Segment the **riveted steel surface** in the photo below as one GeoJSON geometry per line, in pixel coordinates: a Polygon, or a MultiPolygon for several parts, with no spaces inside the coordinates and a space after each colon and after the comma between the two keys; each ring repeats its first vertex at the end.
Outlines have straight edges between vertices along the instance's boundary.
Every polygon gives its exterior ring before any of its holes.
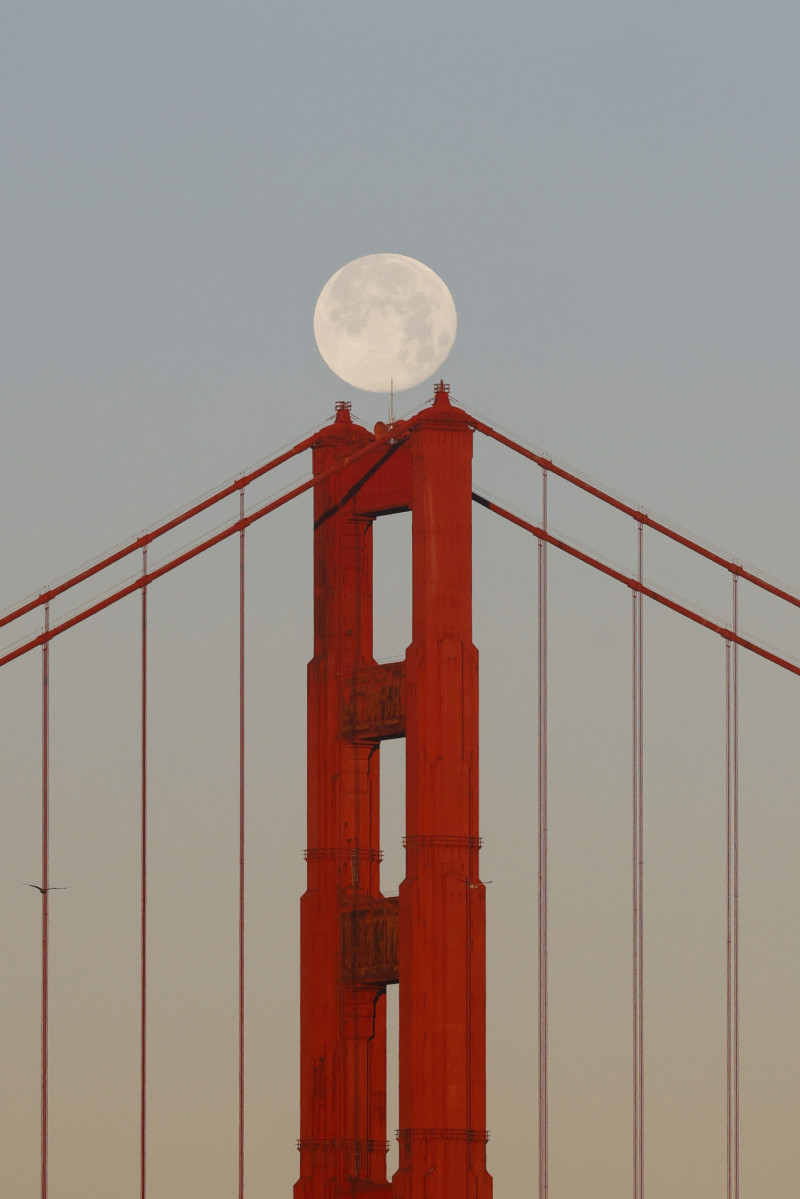
{"type": "Polygon", "coordinates": [[[485,1055],[485,890],[479,879],[478,776],[478,657],[472,642],[471,583],[472,430],[465,414],[451,405],[442,385],[432,407],[395,427],[396,436],[350,466],[348,457],[373,437],[342,409],[314,448],[315,496],[315,650],[308,677],[308,883],[301,907],[301,1171],[294,1199],[338,1199],[341,1195],[403,1199],[492,1199],[492,1180],[486,1170],[485,1055]],[[404,662],[378,666],[372,658],[372,524],[383,513],[412,510],[413,637],[404,662]],[[380,893],[379,760],[381,739],[406,737],[406,875],[396,900],[380,893]],[[386,1177],[386,1060],[385,987],[399,981],[399,1168],[390,1184],[386,1177]],[[328,473],[338,460],[342,471],[328,473]]]}

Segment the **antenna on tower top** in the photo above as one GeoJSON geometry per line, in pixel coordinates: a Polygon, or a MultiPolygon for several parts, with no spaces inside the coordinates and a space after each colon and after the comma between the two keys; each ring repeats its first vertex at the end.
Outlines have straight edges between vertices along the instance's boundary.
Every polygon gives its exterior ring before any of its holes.
{"type": "Polygon", "coordinates": [[[389,421],[390,425],[394,424],[393,390],[393,378],[390,378],[390,404],[389,421]]]}

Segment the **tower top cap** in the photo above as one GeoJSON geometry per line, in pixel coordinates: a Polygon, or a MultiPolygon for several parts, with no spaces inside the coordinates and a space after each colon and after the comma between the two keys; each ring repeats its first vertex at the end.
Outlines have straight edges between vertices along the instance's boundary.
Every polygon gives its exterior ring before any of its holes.
{"type": "Polygon", "coordinates": [[[440,407],[449,407],[450,403],[449,399],[450,385],[440,379],[439,383],[435,385],[434,400],[434,405],[440,407]]]}

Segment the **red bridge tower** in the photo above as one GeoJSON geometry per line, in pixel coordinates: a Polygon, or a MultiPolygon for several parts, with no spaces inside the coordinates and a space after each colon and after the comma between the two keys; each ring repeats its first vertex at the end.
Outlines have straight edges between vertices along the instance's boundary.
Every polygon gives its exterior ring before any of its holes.
{"type": "Polygon", "coordinates": [[[308,678],[308,884],[301,905],[301,1171],[293,1199],[492,1199],[492,1180],[486,1170],[485,1063],[485,890],[478,877],[478,656],[471,637],[472,430],[466,414],[450,404],[445,384],[438,385],[433,406],[378,437],[352,422],[345,404],[315,446],[315,646],[308,678]],[[378,515],[412,511],[413,565],[413,638],[404,661],[378,666],[372,655],[372,525],[378,515]],[[380,892],[379,766],[381,740],[404,736],[406,740],[406,875],[397,898],[384,898],[380,892]],[[399,1068],[399,1169],[390,1183],[386,1175],[386,986],[397,983],[400,989],[399,1068]]]}

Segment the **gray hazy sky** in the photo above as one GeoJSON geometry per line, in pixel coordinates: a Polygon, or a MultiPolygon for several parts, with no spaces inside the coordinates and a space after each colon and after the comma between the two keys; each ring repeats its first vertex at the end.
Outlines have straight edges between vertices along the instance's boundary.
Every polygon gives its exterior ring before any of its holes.
{"type": "MultiPolygon", "coordinates": [[[[464,405],[800,591],[797,469],[800,287],[798,7],[775,2],[378,3],[143,1],[136,4],[6,0],[0,43],[0,147],[3,165],[0,501],[4,515],[0,608],[7,607],[322,423],[343,398],[368,425],[385,415],[386,400],[350,389],[327,370],[312,341],[313,304],[329,276],[351,258],[385,249],[422,259],[450,286],[460,331],[443,373],[464,405]]],[[[154,983],[151,1195],[218,1196],[235,1179],[235,550],[153,592],[154,983]]],[[[614,1199],[628,1187],[629,597],[554,559],[551,565],[554,889],[552,1198],[614,1199]]],[[[53,1199],[136,1195],[136,614],[135,603],[53,650],[53,869],[71,888],[54,898],[53,1199]]],[[[648,611],[649,1197],[716,1195],[724,1185],[724,723],[721,647],[648,611]]],[[[310,655],[310,513],[302,503],[250,538],[251,908],[249,1174],[251,1193],[287,1194],[296,1173],[296,915],[303,878],[304,663],[310,655]]],[[[476,529],[476,640],[482,655],[482,789],[490,899],[490,1163],[499,1199],[532,1189],[535,1110],[534,765],[531,755],[535,547],[478,515],[476,529]]],[[[798,1169],[797,909],[797,687],[750,663],[743,670],[743,1196],[794,1199],[798,1169]]],[[[8,670],[2,684],[4,966],[1,1192],[35,1194],[37,1164],[37,896],[17,886],[38,876],[38,660],[8,670]]],[[[407,522],[392,517],[377,547],[384,653],[401,653],[407,637],[407,522]]],[[[633,531],[573,504],[554,486],[552,522],[630,565],[633,531]]],[[[727,619],[728,590],[673,556],[649,549],[648,567],[662,583],[727,619]]],[[[538,476],[509,470],[483,446],[475,462],[478,482],[536,516],[538,476]]],[[[800,623],[746,598],[742,622],[800,655],[800,623]]],[[[400,841],[401,755],[386,749],[387,840],[400,841]]],[[[430,398],[427,383],[398,398],[401,412],[430,398]]],[[[401,857],[387,850],[387,890],[401,877],[401,857]]]]}

